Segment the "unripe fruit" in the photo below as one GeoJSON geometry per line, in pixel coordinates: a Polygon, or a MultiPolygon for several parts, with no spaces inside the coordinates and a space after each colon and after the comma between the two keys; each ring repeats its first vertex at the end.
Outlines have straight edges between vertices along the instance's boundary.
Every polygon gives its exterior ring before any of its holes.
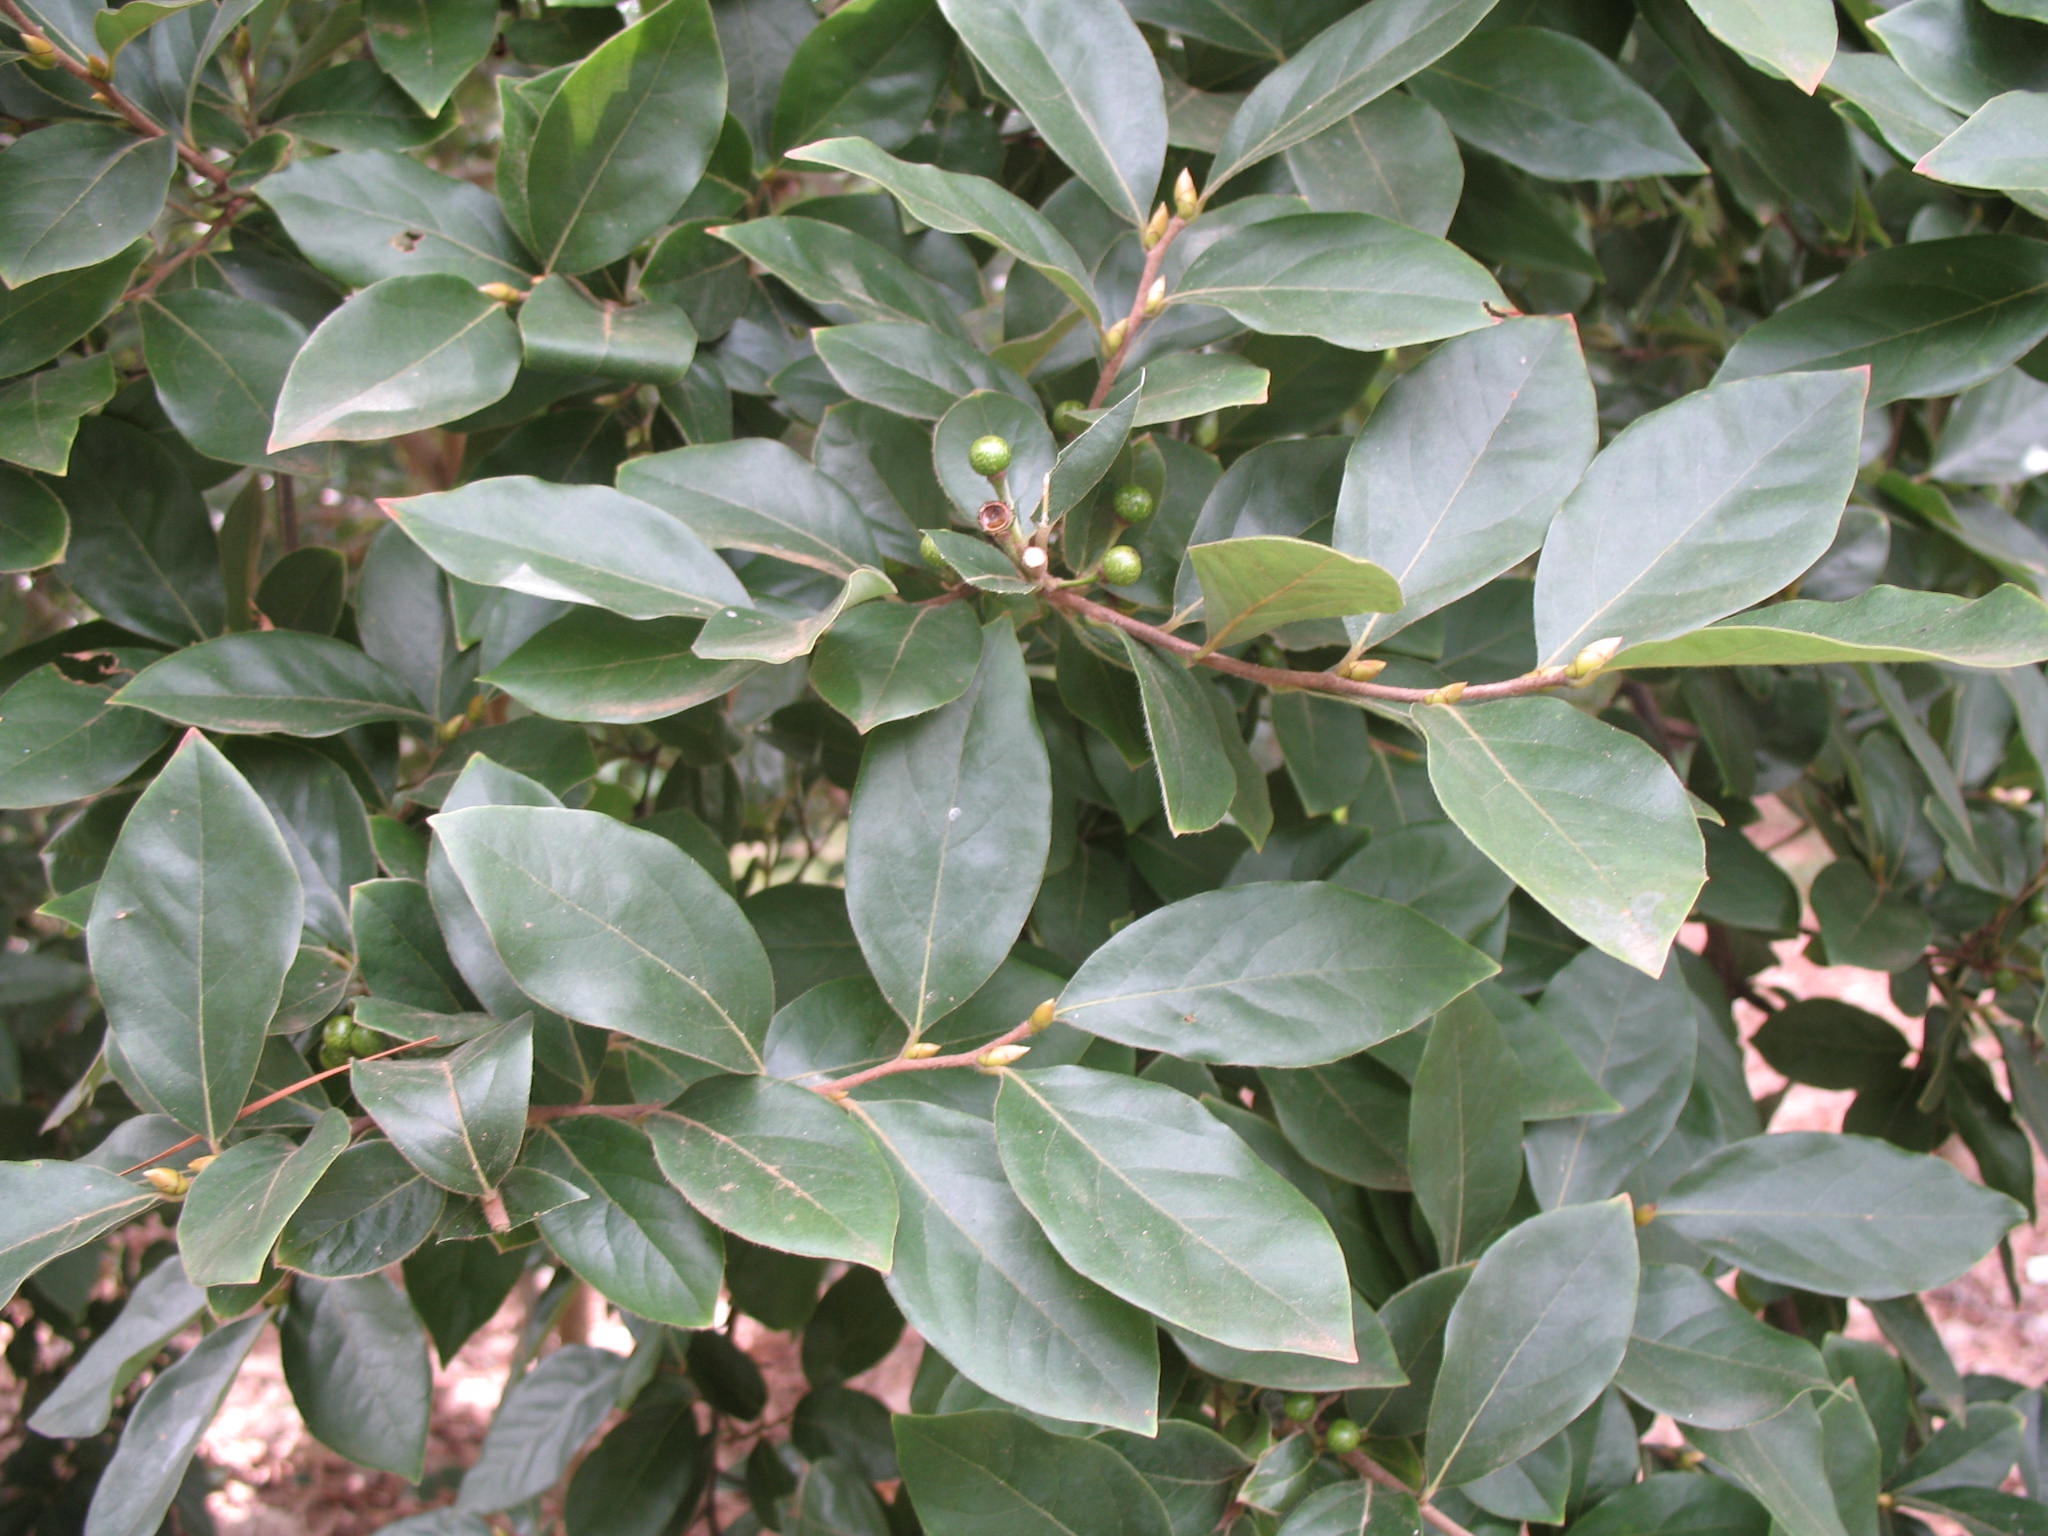
{"type": "Polygon", "coordinates": [[[384,1038],[380,1033],[358,1023],[351,1027],[349,1038],[349,1047],[351,1054],[357,1057],[372,1055],[384,1048],[384,1038]]]}
{"type": "Polygon", "coordinates": [[[1069,399],[1058,402],[1053,413],[1053,422],[1056,429],[1063,434],[1075,435],[1085,430],[1089,424],[1085,417],[1087,406],[1079,399],[1069,399]]]}
{"type": "Polygon", "coordinates": [[[353,1054],[344,1046],[336,1046],[323,1042],[319,1050],[318,1057],[322,1070],[333,1070],[346,1067],[354,1060],[353,1054]]]}
{"type": "Polygon", "coordinates": [[[328,1021],[323,1030],[322,1039],[323,1049],[330,1048],[343,1052],[350,1052],[355,1024],[353,1019],[346,1015],[340,1015],[328,1021]]]}
{"type": "Polygon", "coordinates": [[[1306,1423],[1314,1418],[1317,1410],[1317,1398],[1311,1393],[1297,1393],[1288,1396],[1284,1401],[1282,1410],[1285,1417],[1294,1423],[1306,1423]]]}
{"type": "Polygon", "coordinates": [[[1142,523],[1152,516],[1156,508],[1155,498],[1144,486],[1136,484],[1126,484],[1117,491],[1114,500],[1114,511],[1119,518],[1128,523],[1142,523]]]}
{"type": "Polygon", "coordinates": [[[968,456],[970,465],[976,473],[986,477],[992,477],[1007,470],[1012,460],[1012,451],[1008,442],[1000,436],[992,434],[976,439],[969,447],[968,456]]]}
{"type": "Polygon", "coordinates": [[[1142,560],[1138,552],[1128,545],[1116,545],[1109,549],[1103,557],[1100,569],[1102,579],[1112,586],[1124,586],[1137,582],[1143,574],[1142,560]]]}
{"type": "Polygon", "coordinates": [[[921,557],[927,565],[942,572],[950,572],[950,565],[928,532],[921,535],[919,548],[921,557]]]}
{"type": "Polygon", "coordinates": [[[1325,1431],[1325,1447],[1332,1453],[1341,1455],[1357,1449],[1362,1439],[1360,1427],[1353,1421],[1347,1418],[1338,1418],[1329,1423],[1325,1431]]]}

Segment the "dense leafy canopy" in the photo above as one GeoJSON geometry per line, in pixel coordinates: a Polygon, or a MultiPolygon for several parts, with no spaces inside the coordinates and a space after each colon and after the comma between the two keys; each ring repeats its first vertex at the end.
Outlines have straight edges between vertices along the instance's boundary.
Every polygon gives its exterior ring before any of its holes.
{"type": "Polygon", "coordinates": [[[1918,1296],[2011,1249],[2047,1135],[2048,9],[2024,0],[646,0],[0,0],[0,1184],[0,1298],[26,1435],[0,1440],[0,1527],[147,1536],[204,1497],[200,1440],[251,1350],[273,1351],[310,1435],[447,1507],[387,1527],[420,1536],[682,1532],[930,1536],[1507,1536],[1529,1523],[1595,1536],[2042,1533],[2041,1388],[1956,1368],[1918,1296]],[[513,1294],[525,1329],[481,1451],[453,1469],[430,1444],[434,1372],[513,1294]],[[1806,958],[1890,973],[1886,1008],[1795,995],[1774,963],[1806,958]],[[1775,1129],[1769,1074],[1847,1099],[1841,1130],[1775,1129]],[[786,1421],[746,1348],[768,1331],[801,1334],[786,1421]],[[912,1334],[921,1351],[906,1401],[863,1375],[912,1334]]]}

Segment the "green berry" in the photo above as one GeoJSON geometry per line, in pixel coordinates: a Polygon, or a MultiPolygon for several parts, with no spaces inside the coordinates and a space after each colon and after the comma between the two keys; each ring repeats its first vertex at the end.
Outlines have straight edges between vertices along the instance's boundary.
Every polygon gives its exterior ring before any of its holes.
{"type": "Polygon", "coordinates": [[[353,1055],[360,1057],[374,1054],[385,1047],[385,1040],[381,1034],[357,1022],[350,1031],[349,1047],[353,1055]]]}
{"type": "Polygon", "coordinates": [[[350,1016],[343,1014],[328,1021],[322,1032],[322,1046],[345,1052],[349,1051],[355,1024],[350,1016]]]}
{"type": "Polygon", "coordinates": [[[2044,894],[2035,897],[2029,905],[2029,914],[2032,921],[2038,924],[2048,924],[2048,894],[2044,894]]]}
{"type": "Polygon", "coordinates": [[[969,446],[968,457],[970,465],[975,472],[985,477],[992,477],[1007,470],[1012,460],[1012,451],[1008,442],[1001,436],[990,434],[977,439],[969,446]]]}
{"type": "Polygon", "coordinates": [[[1114,509],[1117,516],[1125,522],[1134,524],[1144,522],[1153,515],[1156,505],[1153,495],[1142,485],[1126,484],[1117,491],[1114,500],[1114,509]]]}
{"type": "Polygon", "coordinates": [[[1360,1427],[1353,1421],[1347,1418],[1338,1418],[1329,1423],[1325,1431],[1325,1448],[1335,1454],[1344,1454],[1357,1449],[1362,1439],[1360,1427]]]}
{"type": "Polygon", "coordinates": [[[1129,545],[1115,545],[1103,555],[1100,570],[1102,579],[1112,586],[1126,586],[1138,581],[1144,572],[1140,554],[1129,545]]]}
{"type": "Polygon", "coordinates": [[[1085,430],[1089,423],[1084,417],[1088,407],[1079,399],[1069,399],[1058,402],[1053,413],[1053,422],[1056,430],[1066,435],[1076,435],[1085,430]]]}
{"type": "Polygon", "coordinates": [[[1306,1423],[1315,1417],[1318,1404],[1317,1398],[1311,1393],[1297,1393],[1285,1397],[1282,1410],[1285,1417],[1294,1423],[1306,1423]]]}
{"type": "Polygon", "coordinates": [[[331,1070],[348,1065],[354,1058],[345,1046],[337,1046],[323,1041],[319,1051],[319,1059],[322,1070],[331,1070]]]}
{"type": "Polygon", "coordinates": [[[919,548],[921,557],[927,565],[942,572],[950,572],[950,566],[935,541],[928,532],[921,535],[919,548]]]}

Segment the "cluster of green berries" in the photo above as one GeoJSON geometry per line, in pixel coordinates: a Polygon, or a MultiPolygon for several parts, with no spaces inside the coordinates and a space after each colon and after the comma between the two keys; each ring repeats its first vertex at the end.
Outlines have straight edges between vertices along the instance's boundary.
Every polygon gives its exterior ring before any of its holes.
{"type": "MultiPolygon", "coordinates": [[[[1357,1449],[1363,1438],[1360,1426],[1348,1418],[1339,1417],[1330,1421],[1324,1428],[1324,1445],[1329,1452],[1341,1455],[1357,1449]]],[[[1288,1396],[1283,1402],[1282,1412],[1289,1421],[1300,1424],[1310,1423],[1315,1417],[1319,1406],[1317,1397],[1309,1393],[1297,1393],[1288,1396]]]]}
{"type": "MultiPolygon", "coordinates": [[[[1012,463],[1013,451],[1006,438],[989,433],[972,441],[967,451],[968,463],[975,473],[990,479],[1005,473],[1012,463]]],[[[1143,577],[1143,561],[1136,548],[1119,543],[1105,552],[1100,565],[1100,578],[1111,586],[1128,586],[1143,577]]],[[[1155,496],[1143,486],[1133,483],[1118,488],[1112,501],[1116,518],[1126,524],[1142,524],[1156,512],[1155,496]]],[[[936,568],[943,568],[945,561],[928,535],[921,543],[922,557],[936,568]]],[[[1064,402],[1059,411],[1064,414],[1081,409],[1077,402],[1064,402]]]]}
{"type": "Polygon", "coordinates": [[[321,1067],[328,1069],[344,1066],[353,1060],[373,1054],[385,1047],[384,1036],[343,1014],[329,1021],[323,1030],[320,1051],[321,1067]]]}

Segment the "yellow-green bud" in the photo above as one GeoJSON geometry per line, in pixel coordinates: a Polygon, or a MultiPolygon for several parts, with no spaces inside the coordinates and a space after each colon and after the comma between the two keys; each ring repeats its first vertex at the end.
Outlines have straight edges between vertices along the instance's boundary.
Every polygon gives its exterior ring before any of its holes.
{"type": "Polygon", "coordinates": [[[1166,282],[1163,275],[1154,279],[1146,294],[1142,314],[1148,318],[1153,317],[1162,312],[1166,304],[1166,282]]]}
{"type": "Polygon", "coordinates": [[[1566,668],[1566,677],[1575,684],[1589,680],[1606,666],[1619,652],[1623,644],[1622,637],[1608,637],[1596,641],[1582,649],[1566,668]]]}
{"type": "Polygon", "coordinates": [[[906,1046],[902,1054],[906,1060],[924,1060],[940,1054],[941,1046],[933,1042],[918,1042],[906,1046]]]}
{"type": "Polygon", "coordinates": [[[1170,216],[1166,205],[1162,202],[1156,208],[1152,216],[1141,233],[1141,242],[1144,249],[1150,250],[1157,246],[1164,235],[1168,225],[1170,216]]]}
{"type": "Polygon", "coordinates": [[[205,1154],[190,1161],[186,1166],[186,1171],[189,1175],[196,1176],[200,1173],[216,1159],[217,1154],[205,1154]]]}
{"type": "Polygon", "coordinates": [[[190,1187],[190,1180],[185,1174],[166,1168],[151,1168],[144,1171],[142,1177],[149,1184],[165,1199],[175,1200],[182,1199],[190,1187]]]}
{"type": "Polygon", "coordinates": [[[524,300],[528,296],[524,291],[502,281],[494,281],[478,285],[478,291],[500,303],[509,304],[524,300]]]}
{"type": "Polygon", "coordinates": [[[1350,680],[1364,682],[1377,678],[1386,668],[1386,660],[1378,658],[1363,658],[1349,663],[1343,670],[1343,675],[1350,680]]]}
{"type": "Polygon", "coordinates": [[[1103,340],[1105,350],[1112,354],[1121,348],[1128,334],[1128,317],[1115,321],[1104,333],[1103,340]]]}
{"type": "Polygon", "coordinates": [[[1197,186],[1189,169],[1183,166],[1175,180],[1173,190],[1175,213],[1184,220],[1192,220],[1200,212],[1200,198],[1197,186]]]}
{"type": "Polygon", "coordinates": [[[993,1047],[981,1053],[976,1059],[978,1065],[988,1069],[994,1069],[1009,1066],[1030,1052],[1031,1047],[1019,1044],[1012,1044],[993,1047]]]}
{"type": "Polygon", "coordinates": [[[107,81],[113,76],[111,66],[105,57],[96,54],[88,56],[86,63],[87,72],[94,80],[107,81]]]}
{"type": "Polygon", "coordinates": [[[32,67],[46,69],[55,67],[57,51],[47,38],[39,34],[23,34],[22,45],[25,55],[25,62],[32,67]]]}
{"type": "Polygon", "coordinates": [[[1046,999],[1033,1010],[1029,1020],[1032,1033],[1042,1032],[1055,1021],[1057,1013],[1057,999],[1046,999]]]}
{"type": "Polygon", "coordinates": [[[1455,703],[1462,697],[1468,685],[1466,681],[1457,681],[1445,685],[1431,692],[1423,702],[1427,704],[1440,704],[1445,705],[1455,703]]]}

